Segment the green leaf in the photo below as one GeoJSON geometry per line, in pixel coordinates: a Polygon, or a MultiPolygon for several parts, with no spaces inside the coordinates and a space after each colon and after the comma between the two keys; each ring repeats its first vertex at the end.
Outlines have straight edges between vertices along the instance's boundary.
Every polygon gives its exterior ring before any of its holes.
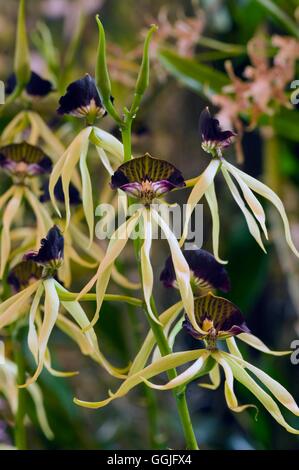
{"type": "Polygon", "coordinates": [[[287,30],[297,38],[299,39],[299,30],[295,22],[280,8],[277,4],[270,0],[257,0],[257,2],[265,8],[270,14],[272,16],[278,20],[287,30]]]}
{"type": "Polygon", "coordinates": [[[161,62],[168,71],[185,85],[194,91],[209,97],[215,93],[221,92],[223,86],[229,84],[229,79],[225,74],[206,65],[201,64],[189,58],[184,58],[169,50],[164,49],[159,51],[158,56],[161,62]]]}
{"type": "Polygon", "coordinates": [[[273,126],[278,136],[288,139],[295,142],[299,142],[299,131],[298,133],[299,125],[299,115],[298,111],[282,108],[279,114],[276,114],[273,118],[273,126]]]}

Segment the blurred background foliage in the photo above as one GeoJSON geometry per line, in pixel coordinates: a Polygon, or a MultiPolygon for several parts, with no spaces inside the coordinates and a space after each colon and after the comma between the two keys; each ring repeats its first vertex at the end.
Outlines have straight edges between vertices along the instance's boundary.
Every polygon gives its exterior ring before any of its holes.
{"type": "MultiPolygon", "coordinates": [[[[118,110],[129,103],[137,71],[144,32],[149,24],[158,22],[160,29],[153,41],[151,85],[133,128],[135,156],[148,151],[154,156],[169,160],[179,167],[187,179],[198,175],[207,164],[207,158],[201,149],[197,118],[213,92],[219,93],[230,81],[224,66],[225,60],[230,59],[238,77],[249,63],[246,44],[258,32],[270,35],[298,34],[299,0],[279,0],[274,2],[249,0],[168,0],[28,0],[27,5],[27,20],[31,44],[32,69],[53,81],[57,91],[36,106],[54,129],[58,130],[67,144],[79,125],[71,118],[58,118],[55,112],[59,98],[70,81],[78,79],[87,72],[94,74],[97,43],[97,30],[94,15],[99,12],[107,34],[109,66],[113,80],[113,93],[118,110]],[[167,20],[172,24],[181,21],[172,37],[167,37],[167,20]]],[[[145,401],[153,398],[140,386],[125,397],[100,410],[94,411],[76,407],[72,402],[73,395],[93,400],[106,396],[108,389],[114,389],[116,382],[90,360],[85,358],[62,333],[56,330],[50,341],[54,364],[61,370],[80,370],[80,375],[70,379],[53,378],[45,371],[38,380],[44,392],[49,421],[55,436],[53,441],[47,441],[40,432],[32,408],[29,430],[29,447],[36,449],[141,449],[152,447],[145,401]]],[[[284,245],[275,213],[271,214],[271,243],[267,245],[268,256],[261,251],[249,234],[241,213],[237,209],[220,177],[216,189],[220,196],[221,246],[223,257],[229,260],[228,268],[233,288],[227,296],[241,308],[253,333],[274,349],[287,349],[299,332],[298,263],[284,245]]],[[[252,411],[232,415],[225,403],[222,386],[218,391],[203,390],[194,382],[188,389],[188,399],[196,433],[201,449],[299,449],[299,438],[287,433],[261,408],[256,422],[252,411]]],[[[283,196],[291,220],[295,243],[299,246],[299,122],[298,111],[285,109],[275,113],[276,155],[270,162],[266,158],[263,126],[269,124],[267,115],[255,128],[245,132],[242,141],[245,171],[266,181],[283,196]]],[[[141,313],[122,305],[105,304],[96,328],[105,354],[117,364],[123,365],[131,361],[148,329],[141,313]]],[[[5,80],[12,70],[18,0],[0,1],[0,78],[5,80]]],[[[292,365],[288,359],[268,357],[247,348],[246,357],[277,379],[299,400],[298,376],[299,366],[292,365]]],[[[182,446],[180,429],[173,400],[168,392],[158,393],[157,445],[164,446],[166,442],[177,448],[182,446]]],[[[155,294],[161,312],[176,300],[176,292],[166,290],[157,282],[167,254],[166,245],[154,243],[153,260],[157,280],[155,294]]],[[[0,400],[0,442],[11,442],[10,420],[5,402],[0,400]]],[[[94,159],[93,174],[96,201],[106,187],[107,179],[94,159]]],[[[211,217],[204,206],[204,248],[211,250],[211,217]]],[[[74,291],[78,290],[89,277],[89,272],[74,266],[74,291]]],[[[127,249],[120,262],[136,278],[131,248],[127,249]]],[[[195,342],[182,331],[178,337],[177,348],[195,347],[195,342]]],[[[254,401],[248,391],[236,385],[241,404],[254,401]]],[[[11,107],[0,122],[1,130],[17,110],[17,105],[11,107]]],[[[102,121],[103,128],[119,133],[109,117],[102,121]]],[[[29,352],[26,358],[29,367],[33,366],[29,352]]],[[[92,314],[94,306],[90,303],[85,307],[92,314]]],[[[234,162],[235,156],[231,150],[229,158],[234,162]]],[[[186,193],[178,196],[185,202],[186,193]]]]}

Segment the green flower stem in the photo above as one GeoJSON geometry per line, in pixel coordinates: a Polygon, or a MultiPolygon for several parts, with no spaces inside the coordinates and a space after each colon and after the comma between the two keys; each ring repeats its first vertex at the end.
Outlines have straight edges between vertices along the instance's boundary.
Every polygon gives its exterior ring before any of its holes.
{"type": "MultiPolygon", "coordinates": [[[[192,424],[187,402],[186,398],[185,387],[180,386],[172,391],[175,399],[178,412],[183,429],[187,450],[198,450],[198,446],[192,424]]],[[[154,321],[147,310],[145,303],[144,302],[143,307],[149,324],[155,337],[161,356],[165,356],[171,354],[172,350],[165,335],[161,325],[154,321]]],[[[140,258],[139,254],[140,250],[140,239],[135,239],[134,241],[135,255],[138,262],[140,277],[142,280],[140,258]]],[[[174,379],[177,375],[176,369],[169,369],[167,373],[169,380],[174,379]]],[[[151,305],[152,311],[158,319],[158,313],[153,296],[151,298],[151,305]]]]}
{"type": "MultiPolygon", "coordinates": [[[[186,448],[190,450],[198,450],[198,445],[193,428],[189,411],[186,398],[185,387],[179,387],[173,391],[176,402],[178,412],[181,422],[185,438],[186,444],[186,448]]],[[[145,311],[148,321],[153,332],[158,346],[161,354],[163,356],[173,353],[171,349],[166,338],[162,327],[154,321],[149,314],[145,308],[145,311]]],[[[170,369],[167,373],[169,380],[174,379],[177,375],[176,369],[170,369]]],[[[152,297],[151,304],[152,310],[154,314],[158,317],[158,315],[154,300],[152,297]]]]}
{"type": "MultiPolygon", "coordinates": [[[[27,392],[25,388],[18,388],[18,403],[15,418],[14,434],[15,440],[15,445],[18,450],[27,450],[27,442],[26,431],[24,422],[26,414],[26,410],[27,392]]],[[[26,380],[25,371],[24,356],[22,350],[22,342],[20,336],[20,330],[16,327],[12,333],[12,340],[13,346],[14,360],[17,366],[17,381],[18,385],[24,384],[26,380]]]]}
{"type": "Polygon", "coordinates": [[[154,390],[153,390],[144,383],[143,388],[144,397],[146,401],[146,406],[148,423],[149,433],[149,440],[151,449],[164,449],[163,443],[164,439],[159,432],[158,426],[158,422],[159,412],[156,394],[154,390]]]}
{"type": "Polygon", "coordinates": [[[128,113],[124,123],[121,128],[122,137],[122,141],[124,149],[124,162],[126,162],[130,160],[132,156],[131,139],[131,131],[133,118],[131,117],[129,113],[128,113]]]}
{"type": "Polygon", "coordinates": [[[24,88],[24,86],[16,86],[16,87],[14,90],[8,97],[5,101],[5,102],[0,108],[0,115],[3,114],[4,110],[5,112],[7,108],[8,107],[21,95],[24,88]]]}
{"type": "MultiPolygon", "coordinates": [[[[105,294],[104,301],[124,302],[131,305],[136,306],[143,307],[143,300],[136,298],[128,296],[123,295],[105,294]]],[[[69,292],[67,293],[60,291],[58,287],[57,289],[58,294],[61,301],[76,301],[80,293],[69,292]]],[[[80,301],[96,301],[96,293],[89,293],[84,295],[80,299],[80,301]]]]}

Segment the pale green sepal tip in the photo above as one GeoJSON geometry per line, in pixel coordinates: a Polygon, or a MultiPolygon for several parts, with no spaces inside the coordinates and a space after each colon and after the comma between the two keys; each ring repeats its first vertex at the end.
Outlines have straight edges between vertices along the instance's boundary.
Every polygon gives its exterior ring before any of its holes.
{"type": "Polygon", "coordinates": [[[16,76],[17,82],[17,86],[24,88],[29,81],[31,73],[30,64],[30,59],[26,28],[25,15],[25,0],[20,0],[19,5],[18,18],[16,38],[16,45],[14,63],[14,71],[16,76]]]}

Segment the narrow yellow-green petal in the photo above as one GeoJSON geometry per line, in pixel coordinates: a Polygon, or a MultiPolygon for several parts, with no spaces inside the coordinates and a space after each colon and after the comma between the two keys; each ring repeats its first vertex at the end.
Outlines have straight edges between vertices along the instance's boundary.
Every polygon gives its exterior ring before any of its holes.
{"type": "Polygon", "coordinates": [[[89,242],[88,247],[90,248],[93,239],[94,233],[94,209],[92,191],[92,185],[86,159],[87,159],[88,144],[84,147],[84,151],[81,151],[80,160],[79,167],[80,165],[80,172],[82,180],[82,201],[84,213],[87,223],[89,231],[89,242]]]}
{"type": "Polygon", "coordinates": [[[41,281],[36,281],[20,292],[16,294],[9,298],[5,301],[0,304],[0,329],[12,323],[24,314],[29,307],[28,302],[30,298],[38,288],[41,281]]]}
{"type": "Polygon", "coordinates": [[[225,180],[228,186],[235,201],[240,208],[243,213],[247,223],[249,231],[254,238],[265,253],[266,251],[262,241],[260,231],[258,226],[253,216],[246,207],[240,194],[236,186],[232,180],[226,168],[222,167],[221,169],[225,180]]]}
{"type": "Polygon", "coordinates": [[[31,123],[31,125],[36,127],[39,131],[39,135],[47,146],[51,152],[51,156],[55,162],[60,156],[66,151],[64,146],[48,126],[38,113],[31,111],[27,111],[27,115],[31,123]]]}
{"type": "Polygon", "coordinates": [[[144,379],[149,379],[157,375],[170,369],[175,368],[192,361],[198,358],[199,352],[198,350],[193,350],[191,351],[185,351],[171,354],[163,357],[159,360],[133,375],[129,376],[121,385],[115,393],[111,394],[109,398],[98,402],[92,402],[80,400],[75,397],[74,401],[77,405],[89,408],[100,408],[108,404],[115,399],[125,396],[130,390],[144,381],[144,379]]]}
{"type": "Polygon", "coordinates": [[[220,226],[220,222],[218,206],[217,198],[216,196],[214,183],[211,183],[209,187],[206,189],[205,194],[206,199],[210,208],[212,219],[212,231],[213,251],[215,259],[220,263],[225,264],[229,261],[222,260],[219,255],[219,246],[220,226]]]}
{"type": "Polygon", "coordinates": [[[220,353],[217,353],[216,355],[218,363],[222,366],[225,374],[225,396],[226,402],[228,406],[232,411],[237,412],[242,412],[246,409],[252,407],[258,411],[256,406],[251,404],[239,405],[237,398],[234,392],[234,378],[232,370],[228,362],[224,359],[220,353]]]}
{"type": "Polygon", "coordinates": [[[221,379],[220,374],[220,369],[218,364],[216,363],[212,369],[209,373],[209,378],[210,376],[211,383],[200,383],[199,385],[200,387],[212,390],[216,390],[219,387],[221,379]]]}
{"type": "Polygon", "coordinates": [[[299,434],[299,430],[292,427],[287,423],[282,415],[280,410],[278,406],[271,396],[262,389],[246,371],[244,367],[239,364],[236,359],[232,359],[232,358],[229,354],[221,353],[225,355],[226,359],[230,366],[233,372],[234,377],[255,395],[257,399],[258,399],[277,422],[289,432],[293,434],[299,434]]]}
{"type": "Polygon", "coordinates": [[[36,381],[42,370],[44,363],[47,346],[49,338],[54,326],[58,316],[59,306],[59,298],[55,287],[55,283],[54,279],[50,278],[43,281],[45,293],[44,318],[39,332],[38,341],[38,347],[39,351],[38,358],[38,365],[36,370],[33,376],[27,380],[25,384],[19,387],[26,387],[32,383],[36,381]]]}
{"type": "MultiPolygon", "coordinates": [[[[252,211],[254,215],[259,222],[264,233],[266,239],[268,239],[267,229],[265,224],[266,218],[264,210],[261,204],[246,183],[245,183],[236,170],[231,164],[229,168],[230,173],[234,176],[240,187],[242,191],[244,197],[248,205],[252,211]]],[[[225,163],[222,164],[225,165],[225,163]]]]}
{"type": "MultiPolygon", "coordinates": [[[[186,383],[190,381],[199,373],[203,366],[205,361],[210,353],[205,350],[198,350],[198,359],[189,367],[183,372],[173,379],[164,385],[160,385],[154,384],[146,379],[143,381],[150,387],[159,390],[169,390],[177,387],[186,383]]],[[[142,371],[139,373],[142,374],[142,371]]]]}
{"type": "Polygon", "coordinates": [[[297,416],[299,416],[299,409],[297,404],[292,396],[282,385],[267,374],[263,371],[242,359],[238,359],[238,362],[243,366],[244,366],[254,374],[270,391],[280,403],[284,405],[287,409],[297,416]]]}
{"type": "Polygon", "coordinates": [[[14,188],[14,192],[4,211],[2,218],[1,248],[1,259],[0,278],[2,279],[8,258],[10,254],[11,245],[10,234],[10,229],[13,222],[20,207],[22,200],[24,192],[24,187],[18,186],[14,188]]]}
{"type": "Polygon", "coordinates": [[[140,259],[142,279],[142,284],[143,288],[144,298],[148,312],[153,321],[160,324],[159,320],[156,317],[152,310],[151,303],[151,299],[153,288],[153,271],[150,258],[150,253],[152,241],[152,226],[151,215],[149,210],[145,209],[142,213],[143,225],[144,240],[141,246],[140,253],[140,259]]]}
{"type": "Polygon", "coordinates": [[[258,338],[252,334],[250,333],[242,333],[238,335],[238,339],[239,339],[256,349],[262,352],[276,356],[280,356],[287,355],[291,354],[293,352],[291,350],[285,351],[274,351],[270,349],[258,338]]]}
{"type": "Polygon", "coordinates": [[[219,159],[212,159],[208,166],[204,171],[198,178],[196,183],[193,188],[189,196],[186,206],[185,220],[182,237],[181,236],[180,245],[182,246],[187,237],[188,233],[188,227],[191,216],[193,211],[195,207],[199,202],[209,186],[213,182],[220,164],[219,159]]]}
{"type": "MultiPolygon", "coordinates": [[[[236,169],[238,173],[246,184],[253,190],[270,201],[276,208],[280,214],[284,225],[286,240],[289,246],[296,256],[299,257],[299,253],[294,245],[291,234],[289,223],[285,209],[283,204],[279,197],[276,194],[276,193],[263,183],[252,177],[248,175],[244,172],[238,169],[236,169]]],[[[227,163],[229,167],[232,165],[227,163]]]]}
{"type": "Polygon", "coordinates": [[[96,283],[97,305],[95,314],[88,328],[94,326],[99,317],[99,313],[110,278],[113,265],[116,259],[124,249],[130,235],[138,221],[140,216],[140,211],[136,211],[133,216],[121,225],[112,236],[107,249],[106,254],[99,266],[98,271],[82,290],[80,292],[77,299],[78,301],[85,293],[89,292],[93,285],[96,283]]]}
{"type": "Polygon", "coordinates": [[[28,387],[28,391],[32,398],[35,406],[38,421],[42,431],[49,440],[50,440],[54,439],[54,435],[49,425],[44,405],[43,399],[42,392],[39,386],[35,383],[33,383],[28,387]]]}
{"type": "Polygon", "coordinates": [[[175,271],[178,285],[182,300],[187,314],[194,328],[198,330],[198,326],[194,314],[194,303],[193,292],[190,283],[190,270],[187,262],[181,250],[178,242],[174,234],[168,225],[158,213],[155,209],[151,209],[153,218],[156,222],[158,226],[160,226],[168,242],[175,271]]]}
{"type": "Polygon", "coordinates": [[[233,355],[242,359],[242,355],[237,345],[234,337],[230,337],[226,339],[226,343],[228,347],[230,353],[233,355]]]}
{"type": "MultiPolygon", "coordinates": [[[[155,345],[156,341],[152,330],[150,330],[146,338],[137,355],[134,360],[130,369],[129,375],[133,375],[142,369],[145,365],[155,345]]],[[[159,321],[162,323],[164,328],[170,327],[172,323],[177,317],[181,313],[183,306],[181,301],[175,304],[162,313],[159,317],[159,321]]]]}
{"type": "Polygon", "coordinates": [[[29,313],[29,327],[27,340],[29,349],[34,357],[36,364],[38,363],[38,336],[37,331],[35,325],[35,320],[37,312],[40,302],[42,296],[44,292],[44,287],[42,281],[37,290],[33,299],[29,313]]]}
{"type": "MultiPolygon", "coordinates": [[[[97,147],[101,148],[105,151],[109,152],[112,155],[122,164],[124,157],[124,153],[123,144],[115,137],[111,134],[104,130],[97,127],[93,127],[93,135],[96,139],[94,142],[97,147]]],[[[92,135],[91,138],[92,140],[92,135]]]]}

